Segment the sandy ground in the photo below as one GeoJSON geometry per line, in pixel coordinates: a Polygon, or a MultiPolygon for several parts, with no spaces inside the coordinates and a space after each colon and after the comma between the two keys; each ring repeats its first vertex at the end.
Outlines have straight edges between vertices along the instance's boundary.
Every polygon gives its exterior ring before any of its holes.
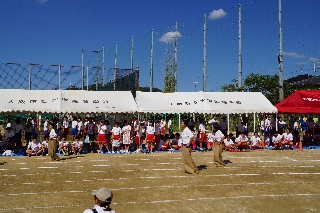
{"type": "Polygon", "coordinates": [[[118,154],[88,154],[77,157],[65,157],[61,162],[53,162],[47,157],[0,157],[0,212],[83,212],[86,208],[93,208],[93,198],[91,191],[104,186],[110,188],[114,194],[112,208],[118,212],[250,212],[320,212],[320,150],[307,150],[303,152],[291,151],[256,151],[241,153],[223,152],[223,158],[228,164],[223,168],[215,168],[213,162],[213,152],[198,153],[192,153],[194,160],[202,169],[198,175],[186,175],[181,162],[181,153],[154,153],[149,155],[141,154],[122,155],[118,154]]]}

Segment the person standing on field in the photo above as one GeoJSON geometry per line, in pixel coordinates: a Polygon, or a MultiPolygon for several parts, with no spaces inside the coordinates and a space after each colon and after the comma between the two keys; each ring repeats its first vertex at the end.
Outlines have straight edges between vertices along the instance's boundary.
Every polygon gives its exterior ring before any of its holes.
{"type": "Polygon", "coordinates": [[[213,131],[215,140],[214,151],[214,162],[216,167],[221,167],[226,165],[222,159],[223,146],[222,144],[225,137],[219,129],[219,127],[217,126],[213,126],[213,131]]]}
{"type": "Polygon", "coordinates": [[[181,122],[181,127],[184,128],[184,129],[181,136],[182,138],[182,158],[185,170],[185,173],[192,174],[198,174],[199,172],[196,165],[193,160],[191,156],[192,148],[191,150],[191,145],[193,138],[194,140],[194,135],[192,131],[194,130],[194,125],[191,121],[190,124],[188,121],[185,121],[181,122]]]}

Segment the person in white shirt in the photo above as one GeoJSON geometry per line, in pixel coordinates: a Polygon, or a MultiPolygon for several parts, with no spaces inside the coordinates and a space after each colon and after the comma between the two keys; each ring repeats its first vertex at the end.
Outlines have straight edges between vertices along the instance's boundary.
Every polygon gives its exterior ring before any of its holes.
{"type": "Polygon", "coordinates": [[[68,141],[65,140],[67,139],[63,136],[61,136],[61,141],[59,141],[59,146],[60,152],[61,152],[65,155],[69,155],[69,149],[70,145],[68,141]]]}
{"type": "Polygon", "coordinates": [[[64,120],[62,125],[63,127],[63,133],[64,137],[67,137],[69,133],[69,124],[68,117],[66,116],[64,116],[64,120]]]}
{"type": "Polygon", "coordinates": [[[83,138],[83,133],[84,127],[81,117],[78,117],[77,122],[78,122],[77,125],[77,129],[78,135],[81,137],[79,138],[83,138]]]}
{"type": "Polygon", "coordinates": [[[232,134],[231,132],[223,141],[225,150],[229,151],[233,149],[234,149],[235,145],[232,139],[231,139],[233,135],[232,134]]]}
{"type": "Polygon", "coordinates": [[[114,126],[111,131],[112,133],[112,153],[115,153],[115,148],[121,147],[120,146],[120,142],[121,132],[122,132],[118,122],[114,122],[114,126]]]}
{"type": "Polygon", "coordinates": [[[219,123],[220,122],[216,119],[216,115],[213,115],[213,118],[207,122],[210,124],[212,124],[212,126],[218,125],[219,123]]]}
{"type": "Polygon", "coordinates": [[[11,128],[11,125],[9,117],[8,119],[7,117],[5,121],[6,123],[6,128],[9,127],[11,128]]]}
{"type": "Polygon", "coordinates": [[[73,155],[80,155],[82,150],[83,150],[84,145],[82,141],[78,141],[81,139],[79,138],[81,137],[77,136],[75,137],[75,141],[72,142],[72,145],[73,155]]]}
{"type": "Polygon", "coordinates": [[[281,117],[279,117],[278,126],[278,132],[281,136],[283,134],[285,126],[286,126],[286,122],[282,120],[284,119],[281,117]]]}
{"type": "Polygon", "coordinates": [[[166,122],[162,117],[160,123],[161,130],[161,134],[164,135],[165,135],[165,132],[166,122]]]}
{"type": "Polygon", "coordinates": [[[146,153],[148,154],[152,152],[154,148],[155,139],[154,135],[155,129],[152,122],[151,123],[150,121],[149,126],[147,126],[146,133],[146,139],[147,147],[147,151],[146,153]]]}
{"type": "Polygon", "coordinates": [[[33,133],[32,119],[29,118],[27,121],[26,125],[25,126],[25,140],[27,144],[32,141],[32,131],[33,133]]]}
{"type": "Polygon", "coordinates": [[[46,116],[45,121],[43,125],[44,134],[44,138],[50,137],[49,136],[49,118],[47,117],[46,116]]]}
{"type": "Polygon", "coordinates": [[[213,150],[214,142],[214,133],[212,132],[211,134],[211,132],[207,134],[207,147],[208,151],[209,151],[213,150]]]}
{"type": "Polygon", "coordinates": [[[169,135],[172,135],[173,133],[172,119],[170,116],[167,126],[168,124],[169,135]]]}
{"type": "Polygon", "coordinates": [[[55,159],[56,161],[60,161],[60,159],[56,154],[57,145],[58,145],[57,143],[57,139],[58,135],[56,133],[54,129],[54,124],[50,123],[49,126],[50,133],[49,134],[49,139],[48,150],[48,154],[53,162],[55,159]]]}
{"type": "Polygon", "coordinates": [[[200,151],[204,150],[203,149],[203,143],[204,145],[207,141],[207,139],[205,127],[205,120],[203,119],[200,120],[199,129],[199,134],[198,136],[200,144],[200,151]]]}
{"type": "Polygon", "coordinates": [[[41,143],[42,155],[45,156],[46,156],[46,155],[48,152],[48,147],[49,137],[47,137],[44,139],[46,140],[41,143]]]}
{"type": "Polygon", "coordinates": [[[285,147],[292,148],[293,144],[293,135],[291,133],[289,128],[287,128],[285,133],[283,133],[282,138],[282,143],[285,147]]]}
{"type": "Polygon", "coordinates": [[[26,152],[30,158],[33,154],[34,155],[38,156],[41,155],[42,151],[41,143],[37,141],[37,136],[35,136],[37,135],[33,136],[32,142],[31,142],[28,144],[26,152]]]}
{"type": "Polygon", "coordinates": [[[94,191],[91,193],[94,197],[94,206],[92,210],[90,209],[85,210],[83,213],[115,213],[115,211],[111,208],[110,207],[112,201],[113,195],[113,193],[108,189],[104,187],[94,191]]]}
{"type": "Polygon", "coordinates": [[[103,146],[107,145],[106,144],[106,138],[107,128],[103,120],[101,120],[99,125],[98,126],[98,134],[97,143],[99,147],[98,153],[103,153],[103,146]]]}
{"type": "Polygon", "coordinates": [[[75,138],[78,134],[78,124],[77,117],[73,117],[73,120],[71,126],[72,124],[72,140],[75,140],[75,138]]]}
{"type": "Polygon", "coordinates": [[[131,125],[128,124],[127,120],[124,120],[124,124],[122,129],[123,141],[122,141],[125,147],[125,152],[128,154],[130,154],[129,150],[129,146],[131,142],[131,125]]]}
{"type": "Polygon", "coordinates": [[[260,149],[262,148],[261,144],[261,140],[257,132],[254,132],[254,135],[252,136],[250,142],[251,140],[251,148],[254,149],[260,149]]]}
{"type": "Polygon", "coordinates": [[[273,136],[272,139],[272,144],[270,145],[274,146],[275,149],[278,150],[282,149],[282,135],[281,135],[277,133],[279,132],[275,131],[273,136]]]}
{"type": "Polygon", "coordinates": [[[178,133],[176,133],[174,138],[169,138],[172,140],[169,142],[169,146],[171,149],[180,150],[182,146],[182,139],[180,138],[180,134],[178,133]]]}
{"type": "Polygon", "coordinates": [[[225,137],[221,131],[220,132],[219,127],[218,125],[214,125],[213,127],[214,139],[214,162],[216,167],[226,166],[222,158],[223,146],[223,144],[222,144],[225,138],[225,137]]]}
{"type": "Polygon", "coordinates": [[[112,146],[111,142],[111,138],[110,140],[111,136],[111,128],[108,120],[105,120],[104,123],[106,126],[106,133],[105,131],[106,138],[106,143],[105,147],[106,147],[108,153],[111,153],[111,144],[112,146]]]}
{"type": "Polygon", "coordinates": [[[240,137],[237,137],[235,142],[237,143],[237,148],[240,150],[244,150],[248,147],[249,143],[249,139],[248,138],[245,134],[244,132],[240,132],[242,133],[238,136],[240,137]]]}
{"type": "Polygon", "coordinates": [[[194,137],[194,132],[193,134],[194,128],[194,124],[191,122],[186,121],[182,121],[181,124],[181,128],[183,128],[184,129],[181,136],[183,146],[182,147],[182,158],[185,170],[185,173],[193,174],[197,174],[199,173],[198,169],[191,156],[192,151],[191,146],[192,141],[194,137]]]}

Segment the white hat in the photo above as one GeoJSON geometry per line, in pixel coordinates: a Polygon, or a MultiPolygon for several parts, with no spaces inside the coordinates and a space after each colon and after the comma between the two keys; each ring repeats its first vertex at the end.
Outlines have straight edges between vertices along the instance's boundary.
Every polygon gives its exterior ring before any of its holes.
{"type": "Polygon", "coordinates": [[[101,201],[106,202],[108,198],[113,198],[113,193],[108,189],[104,187],[101,188],[92,192],[92,195],[94,195],[101,201]]]}

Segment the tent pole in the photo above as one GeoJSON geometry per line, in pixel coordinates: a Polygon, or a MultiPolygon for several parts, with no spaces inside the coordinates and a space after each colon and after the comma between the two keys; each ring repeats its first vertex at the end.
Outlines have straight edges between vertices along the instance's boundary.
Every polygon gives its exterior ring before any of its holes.
{"type": "Polygon", "coordinates": [[[276,131],[278,131],[278,123],[277,112],[275,115],[276,127],[276,131]]]}
{"type": "Polygon", "coordinates": [[[256,113],[254,113],[254,133],[256,130],[256,113]]]}
{"type": "Polygon", "coordinates": [[[228,132],[226,133],[230,134],[230,126],[229,121],[230,119],[229,114],[228,112],[227,116],[228,130],[228,132]]]}
{"type": "Polygon", "coordinates": [[[178,116],[179,114],[179,125],[178,123],[179,128],[179,132],[180,134],[181,126],[181,116],[179,112],[178,116]]]}

